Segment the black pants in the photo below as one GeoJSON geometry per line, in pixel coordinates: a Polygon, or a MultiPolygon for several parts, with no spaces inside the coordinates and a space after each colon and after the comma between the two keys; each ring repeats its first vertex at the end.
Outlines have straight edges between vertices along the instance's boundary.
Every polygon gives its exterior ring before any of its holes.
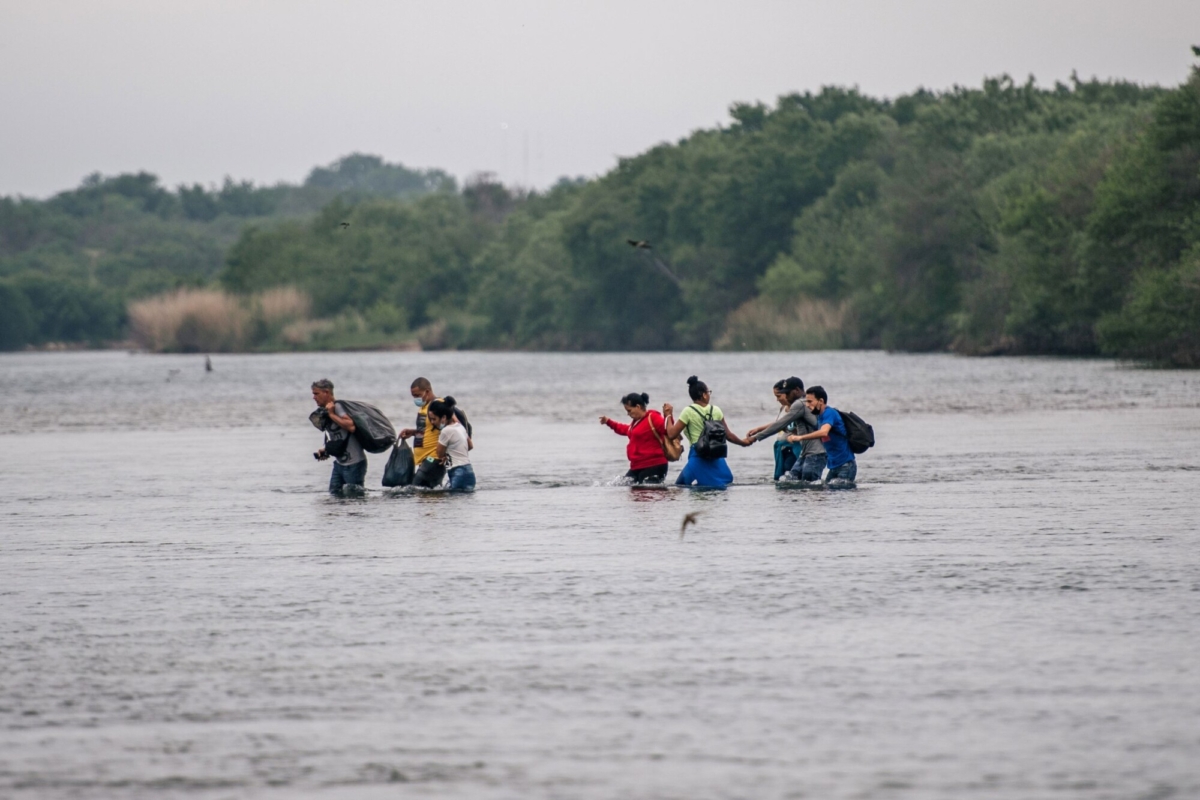
{"type": "Polygon", "coordinates": [[[652,483],[662,483],[667,475],[668,467],[668,463],[640,469],[631,469],[626,473],[626,477],[631,479],[635,484],[652,483]]]}

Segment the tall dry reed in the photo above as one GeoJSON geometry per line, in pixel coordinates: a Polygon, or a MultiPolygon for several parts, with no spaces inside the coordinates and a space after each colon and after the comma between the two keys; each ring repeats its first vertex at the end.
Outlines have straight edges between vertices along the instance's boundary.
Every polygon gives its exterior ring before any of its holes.
{"type": "Polygon", "coordinates": [[[299,289],[289,286],[269,289],[256,296],[254,304],[263,323],[271,328],[281,327],[295,321],[308,319],[312,305],[310,297],[299,289]]]}
{"type": "Polygon", "coordinates": [[[848,304],[819,299],[803,298],[793,303],[781,306],[762,298],[748,301],[727,316],[725,331],[716,343],[716,348],[722,350],[814,350],[837,349],[849,346],[853,339],[854,319],[848,304]]]}
{"type": "Polygon", "coordinates": [[[250,314],[237,298],[219,290],[201,289],[181,289],[176,291],[134,302],[129,305],[128,312],[133,336],[144,346],[152,351],[209,352],[224,352],[242,349],[246,346],[250,323],[250,314]]]}

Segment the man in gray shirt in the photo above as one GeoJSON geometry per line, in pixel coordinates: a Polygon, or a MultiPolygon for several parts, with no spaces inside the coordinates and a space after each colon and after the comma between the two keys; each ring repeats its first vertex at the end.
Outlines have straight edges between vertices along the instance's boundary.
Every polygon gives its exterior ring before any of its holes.
{"type": "MultiPolygon", "coordinates": [[[[790,377],[784,381],[781,388],[790,404],[787,412],[774,423],[759,430],[747,438],[750,442],[762,441],[782,431],[793,433],[808,433],[817,430],[817,419],[805,404],[805,388],[802,380],[797,377],[790,377]]],[[[804,441],[802,451],[791,471],[785,474],[782,479],[810,482],[819,481],[826,466],[826,455],[824,447],[819,439],[804,441]]]]}
{"type": "MultiPolygon", "coordinates": [[[[317,406],[326,412],[327,420],[325,431],[335,431],[335,426],[350,434],[343,453],[336,456],[329,484],[329,494],[340,496],[349,493],[362,493],[367,467],[365,452],[354,433],[356,429],[355,423],[342,404],[334,399],[334,384],[329,379],[321,379],[312,384],[312,396],[317,406]]],[[[315,455],[320,461],[330,457],[325,448],[321,448],[315,455]]]]}

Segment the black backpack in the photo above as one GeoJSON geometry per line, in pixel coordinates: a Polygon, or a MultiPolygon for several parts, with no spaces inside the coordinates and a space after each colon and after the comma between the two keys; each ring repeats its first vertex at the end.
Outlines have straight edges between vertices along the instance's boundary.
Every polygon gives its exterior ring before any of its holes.
{"type": "Polygon", "coordinates": [[[713,420],[712,416],[713,412],[710,406],[706,417],[701,407],[692,405],[704,419],[702,431],[693,446],[693,448],[698,456],[709,460],[727,457],[727,449],[726,428],[722,421],[713,420]]]}
{"type": "Polygon", "coordinates": [[[861,454],[874,445],[875,441],[873,427],[852,411],[839,411],[846,429],[849,448],[856,454],[861,454]]]}

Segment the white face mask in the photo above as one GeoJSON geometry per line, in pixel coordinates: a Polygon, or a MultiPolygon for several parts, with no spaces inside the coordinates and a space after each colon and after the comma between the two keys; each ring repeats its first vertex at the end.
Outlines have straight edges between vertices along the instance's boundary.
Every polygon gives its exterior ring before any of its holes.
{"type": "Polygon", "coordinates": [[[413,398],[414,405],[418,408],[422,408],[426,405],[426,401],[422,398],[413,398]]]}

